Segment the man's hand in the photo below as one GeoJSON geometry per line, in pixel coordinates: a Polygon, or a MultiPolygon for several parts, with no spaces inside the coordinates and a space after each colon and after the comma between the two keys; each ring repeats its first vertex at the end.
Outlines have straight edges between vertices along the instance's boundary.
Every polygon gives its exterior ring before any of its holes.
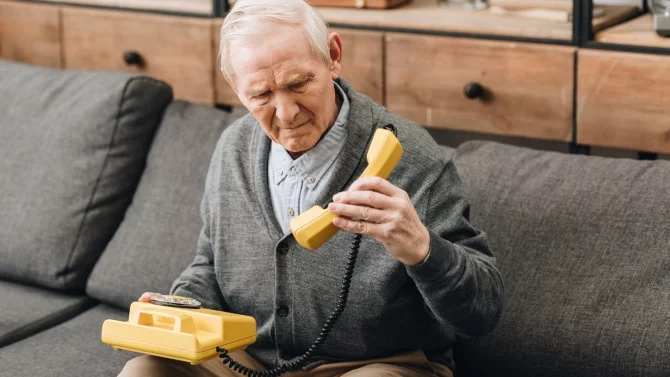
{"type": "Polygon", "coordinates": [[[365,177],[354,182],[348,191],[338,193],[333,198],[333,202],[329,204],[328,209],[341,216],[333,220],[333,224],[342,229],[352,232],[372,236],[385,246],[388,252],[401,262],[408,265],[415,265],[424,261],[429,251],[430,236],[428,231],[421,221],[407,193],[384,179],[377,177],[365,177]]]}
{"type": "Polygon", "coordinates": [[[149,302],[151,301],[150,297],[154,295],[161,295],[156,293],[150,292],[144,292],[138,300],[140,302],[149,302]]]}

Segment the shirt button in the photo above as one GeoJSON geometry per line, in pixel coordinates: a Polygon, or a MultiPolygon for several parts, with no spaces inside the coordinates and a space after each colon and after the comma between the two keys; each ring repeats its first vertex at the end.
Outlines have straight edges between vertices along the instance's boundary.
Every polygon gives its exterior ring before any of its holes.
{"type": "Polygon", "coordinates": [[[309,182],[307,183],[313,183],[315,182],[315,178],[313,176],[309,176],[311,177],[308,177],[307,181],[309,182]]]}
{"type": "Polygon", "coordinates": [[[289,208],[287,212],[288,216],[292,217],[293,216],[295,215],[295,211],[291,208],[289,208]]]}
{"type": "Polygon", "coordinates": [[[294,167],[290,167],[292,168],[290,169],[292,173],[296,173],[297,171],[298,170],[294,167]]]}
{"type": "Polygon", "coordinates": [[[278,252],[283,255],[286,255],[288,253],[289,249],[288,245],[281,243],[278,247],[278,252]]]}
{"type": "Polygon", "coordinates": [[[283,169],[279,169],[278,172],[279,176],[283,176],[284,174],[284,173],[283,169]]]}
{"type": "Polygon", "coordinates": [[[289,314],[289,310],[288,307],[284,306],[280,306],[277,310],[277,314],[281,317],[285,317],[289,314]]]}

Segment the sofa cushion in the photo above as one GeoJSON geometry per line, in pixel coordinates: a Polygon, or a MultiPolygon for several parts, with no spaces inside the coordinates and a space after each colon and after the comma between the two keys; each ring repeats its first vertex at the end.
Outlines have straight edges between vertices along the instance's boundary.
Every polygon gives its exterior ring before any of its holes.
{"type": "Polygon", "coordinates": [[[452,148],[448,146],[444,145],[440,145],[441,149],[444,151],[447,156],[451,156],[453,155],[455,151],[454,148],[452,148]]]}
{"type": "Polygon", "coordinates": [[[175,101],[167,109],[148,156],[146,168],[131,204],[121,225],[93,270],[87,286],[88,295],[105,302],[125,309],[145,291],[168,293],[172,282],[193,260],[202,223],[199,213],[199,209],[210,160],[222,130],[245,112],[239,109],[230,114],[211,107],[175,101]]]}
{"type": "Polygon", "coordinates": [[[538,151],[494,143],[468,142],[456,149],[454,161],[463,179],[471,204],[471,222],[487,232],[506,286],[505,308],[497,329],[490,335],[465,344],[458,360],[458,373],[467,376],[668,376],[670,364],[670,268],[670,161],[653,162],[571,155],[538,151]]]}
{"type": "Polygon", "coordinates": [[[57,293],[40,288],[28,286],[21,284],[0,280],[0,319],[0,348],[69,319],[95,305],[95,301],[82,295],[73,295],[57,293]]]}
{"type": "Polygon", "coordinates": [[[121,220],[140,176],[151,140],[164,110],[172,97],[171,89],[164,83],[145,77],[109,72],[67,72],[0,61],[0,201],[0,278],[35,284],[58,289],[83,290],[88,274],[121,220]]]}
{"type": "Polygon", "coordinates": [[[128,321],[128,313],[105,305],[99,305],[66,322],[21,341],[0,349],[0,376],[16,377],[89,376],[116,376],[121,370],[127,361],[140,355],[135,353],[124,351],[116,351],[110,346],[101,342],[101,330],[104,320],[111,319],[128,321]]]}

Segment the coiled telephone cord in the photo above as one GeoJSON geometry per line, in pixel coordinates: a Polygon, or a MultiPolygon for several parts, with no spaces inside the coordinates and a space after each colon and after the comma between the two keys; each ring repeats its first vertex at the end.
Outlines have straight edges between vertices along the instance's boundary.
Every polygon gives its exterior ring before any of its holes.
{"type": "Polygon", "coordinates": [[[217,351],[221,353],[218,357],[222,358],[223,364],[228,366],[231,369],[245,376],[256,377],[276,377],[287,372],[296,370],[302,367],[307,363],[317,350],[327,339],[329,334],[345,307],[348,299],[350,285],[362,237],[362,234],[356,234],[349,253],[348,261],[346,266],[338,300],[335,308],[322,328],[319,336],[305,353],[292,362],[282,364],[275,368],[270,370],[262,371],[249,368],[232,359],[225,348],[221,347],[217,347],[217,351]]]}

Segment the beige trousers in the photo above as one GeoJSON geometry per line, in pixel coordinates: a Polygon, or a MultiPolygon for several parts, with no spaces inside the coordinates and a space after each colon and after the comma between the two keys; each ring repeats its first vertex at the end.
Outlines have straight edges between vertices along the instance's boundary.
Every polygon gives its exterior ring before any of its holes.
{"type": "MultiPolygon", "coordinates": [[[[361,361],[342,362],[323,365],[317,367],[308,372],[302,370],[286,373],[281,376],[294,377],[333,377],[337,376],[350,377],[379,377],[383,376],[400,377],[415,377],[422,376],[445,377],[453,377],[451,370],[442,364],[431,362],[427,359],[422,351],[415,351],[410,353],[384,358],[361,361]]],[[[183,377],[238,377],[243,375],[233,371],[223,364],[220,358],[211,359],[195,366],[188,363],[146,355],[138,357],[127,362],[119,377],[156,377],[160,376],[183,377]]],[[[239,351],[230,354],[233,359],[248,367],[259,370],[267,370],[264,366],[245,352],[239,351]]]]}

